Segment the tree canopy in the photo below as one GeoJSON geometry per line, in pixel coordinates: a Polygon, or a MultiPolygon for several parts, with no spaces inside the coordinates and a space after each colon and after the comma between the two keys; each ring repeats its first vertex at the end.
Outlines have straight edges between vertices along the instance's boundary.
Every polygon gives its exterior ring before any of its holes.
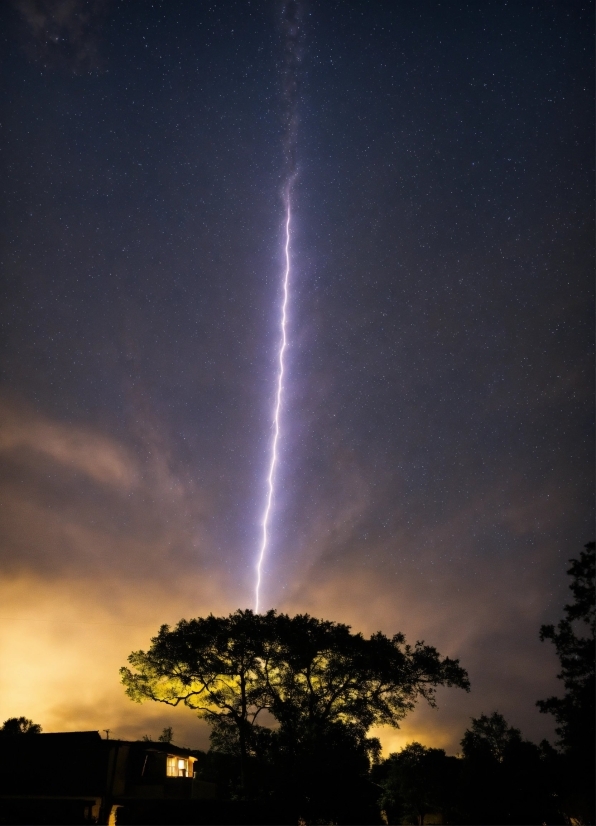
{"type": "Polygon", "coordinates": [[[41,725],[35,723],[31,720],[23,716],[19,717],[14,717],[6,719],[0,729],[0,735],[5,736],[10,736],[28,734],[37,734],[41,733],[42,729],[41,725]]]}
{"type": "Polygon", "coordinates": [[[570,586],[574,599],[571,603],[564,606],[565,615],[556,626],[552,624],[542,626],[540,630],[540,640],[550,640],[554,644],[561,668],[558,677],[563,682],[564,692],[562,697],[553,696],[536,702],[541,712],[552,714],[557,722],[556,732],[559,736],[559,745],[568,758],[569,796],[570,801],[588,822],[593,822],[594,812],[593,793],[595,725],[595,628],[596,624],[595,587],[595,542],[586,544],[578,559],[570,559],[571,565],[567,572],[572,579],[570,586]]]}
{"type": "Polygon", "coordinates": [[[540,640],[552,640],[562,667],[557,677],[562,680],[565,690],[563,698],[553,697],[537,702],[541,712],[553,714],[558,724],[557,730],[562,747],[567,750],[584,750],[584,743],[588,743],[591,751],[594,739],[595,640],[595,542],[586,545],[578,560],[574,559],[567,573],[573,578],[570,587],[575,600],[564,607],[565,617],[556,625],[543,625],[540,630],[540,640]]]}
{"type": "Polygon", "coordinates": [[[507,753],[512,747],[521,743],[522,739],[520,730],[510,726],[502,715],[496,711],[489,716],[482,713],[479,718],[472,718],[471,728],[467,729],[461,742],[462,749],[464,757],[469,758],[477,756],[485,756],[498,762],[502,763],[507,753]]]}
{"type": "Polygon", "coordinates": [[[263,665],[265,681],[264,695],[268,700],[268,708],[283,727],[323,727],[334,722],[352,723],[366,730],[376,724],[396,725],[414,706],[420,696],[434,706],[436,686],[441,685],[456,685],[468,690],[470,681],[458,661],[440,657],[436,649],[419,642],[412,646],[406,644],[403,634],[397,634],[390,638],[381,633],[373,634],[368,640],[361,634],[353,634],[349,626],[302,615],[291,617],[270,612],[268,618],[270,625],[263,665]]]}
{"type": "Polygon", "coordinates": [[[236,736],[243,760],[257,736],[259,716],[265,709],[275,718],[286,741],[295,743],[315,736],[336,725],[346,725],[364,735],[373,724],[397,725],[421,697],[434,706],[437,686],[457,686],[469,691],[469,678],[457,659],[442,658],[436,649],[421,642],[409,646],[401,633],[390,637],[378,632],[367,639],[343,624],[317,619],[305,614],[292,617],[272,611],[262,615],[240,610],[228,616],[182,620],[172,629],[164,624],[147,651],[135,651],[128,657],[130,666],[121,669],[122,681],[130,698],[139,702],[148,699],[172,705],[183,703],[210,722],[220,737],[236,736]]]}
{"type": "Polygon", "coordinates": [[[454,806],[454,791],[457,787],[459,766],[457,758],[447,756],[443,749],[429,748],[417,742],[408,744],[398,753],[393,753],[377,767],[373,771],[382,790],[380,804],[390,823],[424,823],[429,814],[441,814],[441,822],[454,822],[450,819],[454,806]]]}

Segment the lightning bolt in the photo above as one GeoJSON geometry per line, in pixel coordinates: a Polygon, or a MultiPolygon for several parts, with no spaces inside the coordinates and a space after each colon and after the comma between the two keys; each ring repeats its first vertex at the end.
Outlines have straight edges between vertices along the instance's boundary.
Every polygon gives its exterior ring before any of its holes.
{"type": "Polygon", "coordinates": [[[260,601],[260,590],[262,579],[262,567],[267,549],[269,534],[269,524],[274,492],[275,473],[278,457],[278,446],[280,431],[280,414],[282,405],[284,368],[284,357],[287,344],[287,333],[286,329],[290,274],[291,202],[291,180],[287,187],[285,195],[286,212],[285,227],[285,268],[282,279],[283,287],[283,298],[281,312],[281,340],[279,352],[277,389],[273,423],[273,435],[270,466],[267,481],[268,485],[267,490],[266,505],[262,525],[262,539],[256,569],[257,575],[255,593],[255,613],[259,613],[260,601]]]}

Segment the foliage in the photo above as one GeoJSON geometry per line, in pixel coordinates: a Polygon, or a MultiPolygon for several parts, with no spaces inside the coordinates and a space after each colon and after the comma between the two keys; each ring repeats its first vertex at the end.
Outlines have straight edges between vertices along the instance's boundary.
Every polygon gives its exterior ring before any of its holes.
{"type": "Polygon", "coordinates": [[[557,796],[553,792],[553,784],[560,769],[560,756],[546,743],[537,746],[523,738],[519,730],[509,725],[501,714],[495,712],[471,719],[471,725],[462,738],[463,754],[459,757],[447,756],[442,749],[429,748],[419,743],[410,743],[398,753],[392,754],[372,770],[372,777],[381,789],[379,804],[385,814],[386,821],[391,824],[434,822],[466,824],[503,824],[562,823],[563,816],[559,809],[557,796]]]}
{"type": "Polygon", "coordinates": [[[337,722],[351,723],[366,731],[373,725],[396,725],[414,706],[420,696],[434,706],[436,686],[441,685],[457,686],[469,690],[468,676],[456,660],[441,659],[436,649],[419,642],[414,646],[407,645],[402,633],[389,638],[379,632],[366,639],[360,634],[352,634],[348,626],[299,614],[292,618],[271,612],[269,616],[272,632],[268,640],[267,652],[263,665],[270,711],[283,727],[289,731],[316,729],[337,722]]]}
{"type": "Polygon", "coordinates": [[[349,626],[302,615],[292,617],[272,611],[260,616],[247,609],[219,619],[213,616],[182,621],[173,629],[163,625],[148,651],[133,652],[121,674],[128,695],[137,702],[149,699],[173,705],[184,703],[209,722],[212,728],[212,746],[222,753],[239,756],[241,785],[245,785],[253,764],[271,767],[272,755],[294,775],[307,758],[315,765],[329,750],[338,756],[347,743],[366,773],[379,744],[365,737],[371,725],[386,724],[396,726],[421,697],[433,706],[438,685],[457,686],[469,691],[468,676],[457,660],[441,658],[436,649],[419,642],[410,647],[400,633],[390,638],[378,632],[368,639],[351,632],[349,626]],[[278,725],[276,732],[259,724],[263,712],[270,713],[278,725]]]}
{"type": "Polygon", "coordinates": [[[458,686],[470,690],[467,675],[457,660],[441,659],[436,649],[419,642],[414,646],[407,645],[402,634],[389,638],[379,632],[367,640],[360,634],[353,634],[348,626],[301,615],[292,618],[272,611],[265,615],[256,615],[248,609],[219,619],[213,616],[180,622],[173,631],[163,625],[148,651],[133,652],[128,659],[135,671],[125,667],[120,670],[127,694],[136,701],[150,699],[174,705],[184,703],[214,724],[234,723],[241,734],[256,723],[258,715],[266,708],[287,730],[323,726],[335,722],[349,722],[366,730],[374,724],[396,725],[421,697],[434,706],[436,687],[440,685],[458,686]]]}
{"type": "Polygon", "coordinates": [[[483,714],[478,718],[472,718],[472,727],[466,731],[461,743],[463,753],[466,758],[486,758],[495,760],[499,763],[503,762],[507,753],[518,744],[522,742],[521,733],[518,729],[509,726],[503,716],[498,711],[489,716],[483,714]]]}
{"type": "Polygon", "coordinates": [[[568,571],[573,580],[570,586],[574,596],[574,602],[564,607],[566,616],[556,625],[543,625],[540,630],[540,640],[552,640],[562,667],[557,677],[563,681],[565,692],[563,698],[553,697],[537,702],[541,712],[553,714],[558,724],[557,730],[562,748],[567,751],[592,752],[594,739],[595,639],[595,542],[586,545],[578,560],[571,560],[572,564],[568,571]],[[580,624],[580,630],[589,631],[585,636],[579,636],[573,623],[580,624]]]}
{"type": "Polygon", "coordinates": [[[557,677],[563,682],[564,692],[562,697],[552,697],[536,702],[541,712],[552,714],[557,722],[558,745],[565,756],[563,785],[566,808],[569,815],[587,822],[594,822],[593,780],[595,771],[594,751],[595,747],[595,630],[596,620],[595,597],[595,542],[586,544],[578,559],[573,559],[567,573],[573,578],[570,586],[574,599],[572,603],[564,606],[565,617],[556,625],[543,625],[540,630],[540,640],[552,640],[562,668],[557,677]]]}
{"type": "Polygon", "coordinates": [[[390,823],[411,823],[422,824],[428,815],[440,815],[442,822],[448,821],[455,810],[456,792],[459,773],[459,761],[454,757],[448,757],[443,749],[428,748],[416,741],[407,745],[398,753],[392,753],[373,773],[383,791],[379,803],[390,823]]]}
{"type": "Polygon", "coordinates": [[[166,727],[162,730],[162,734],[158,738],[158,742],[167,743],[171,743],[173,739],[173,727],[166,727]]]}
{"type": "Polygon", "coordinates": [[[23,716],[19,717],[7,718],[0,729],[0,735],[11,736],[25,734],[37,734],[41,733],[42,729],[41,725],[35,723],[31,720],[23,716]]]}
{"type": "MultiPolygon", "coordinates": [[[[544,741],[538,746],[530,742],[497,711],[474,718],[462,737],[462,757],[448,757],[443,750],[412,743],[386,760],[380,760],[380,743],[367,735],[373,725],[397,725],[421,698],[434,706],[438,685],[457,686],[469,690],[468,676],[456,660],[441,657],[435,649],[420,642],[409,646],[402,635],[354,634],[348,626],[303,615],[292,617],[272,611],[262,616],[241,610],[227,617],[205,617],[162,627],[147,651],[133,652],[121,674],[128,695],[138,702],[149,699],[173,705],[184,703],[211,724],[211,748],[199,760],[199,777],[217,783],[220,794],[230,800],[251,798],[292,813],[293,822],[376,823],[383,808],[388,823],[442,822],[504,824],[569,821],[592,822],[586,794],[593,782],[588,751],[593,743],[593,720],[588,720],[594,680],[594,544],[590,544],[570,568],[574,600],[558,626],[542,626],[541,638],[553,640],[560,658],[565,696],[540,702],[540,709],[556,715],[561,751],[544,741]]],[[[171,738],[171,729],[164,729],[160,741],[171,738]]]]}
{"type": "Polygon", "coordinates": [[[523,738],[519,730],[509,725],[501,714],[494,712],[471,720],[471,725],[462,738],[463,753],[459,758],[447,756],[442,749],[428,748],[418,743],[411,743],[373,769],[372,776],[382,789],[379,802],[389,824],[434,822],[468,824],[518,824],[563,821],[552,791],[552,780],[558,769],[555,752],[547,745],[539,747],[523,738]]]}
{"type": "Polygon", "coordinates": [[[460,807],[462,814],[462,822],[492,824],[512,824],[534,822],[533,817],[550,823],[558,816],[556,799],[552,794],[549,779],[552,767],[552,751],[546,742],[540,747],[522,738],[521,732],[508,724],[503,715],[494,711],[490,716],[483,714],[471,720],[471,727],[465,732],[461,742],[463,752],[460,807]]]}

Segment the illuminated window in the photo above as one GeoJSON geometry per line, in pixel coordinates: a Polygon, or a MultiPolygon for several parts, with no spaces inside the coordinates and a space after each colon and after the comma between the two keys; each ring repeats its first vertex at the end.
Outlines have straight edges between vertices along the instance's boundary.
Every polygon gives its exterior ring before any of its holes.
{"type": "Polygon", "coordinates": [[[167,756],[167,776],[174,777],[189,777],[188,764],[188,759],[171,756],[167,756]]]}

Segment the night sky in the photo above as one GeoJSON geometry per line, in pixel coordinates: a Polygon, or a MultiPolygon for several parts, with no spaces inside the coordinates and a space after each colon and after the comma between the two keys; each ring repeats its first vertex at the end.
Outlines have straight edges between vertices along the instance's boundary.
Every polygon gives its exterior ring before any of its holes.
{"type": "MultiPolygon", "coordinates": [[[[391,750],[413,739],[454,752],[471,716],[498,710],[532,740],[553,736],[552,722],[534,704],[558,689],[555,652],[538,638],[540,624],[557,620],[568,597],[567,563],[593,536],[593,11],[585,0],[445,2],[310,0],[300,7],[299,54],[287,365],[276,489],[262,595],[263,606],[342,621],[365,633],[401,631],[459,659],[470,675],[473,691],[441,690],[438,710],[421,708],[382,741],[391,750]]],[[[266,491],[279,341],[287,127],[282,4],[268,1],[14,0],[0,5],[2,130],[0,473],[0,717],[28,715],[47,730],[112,729],[111,736],[136,737],[173,724],[176,742],[206,747],[208,730],[188,710],[134,705],[125,697],[117,673],[132,649],[146,647],[161,623],[253,606],[256,562],[266,491]]]]}

